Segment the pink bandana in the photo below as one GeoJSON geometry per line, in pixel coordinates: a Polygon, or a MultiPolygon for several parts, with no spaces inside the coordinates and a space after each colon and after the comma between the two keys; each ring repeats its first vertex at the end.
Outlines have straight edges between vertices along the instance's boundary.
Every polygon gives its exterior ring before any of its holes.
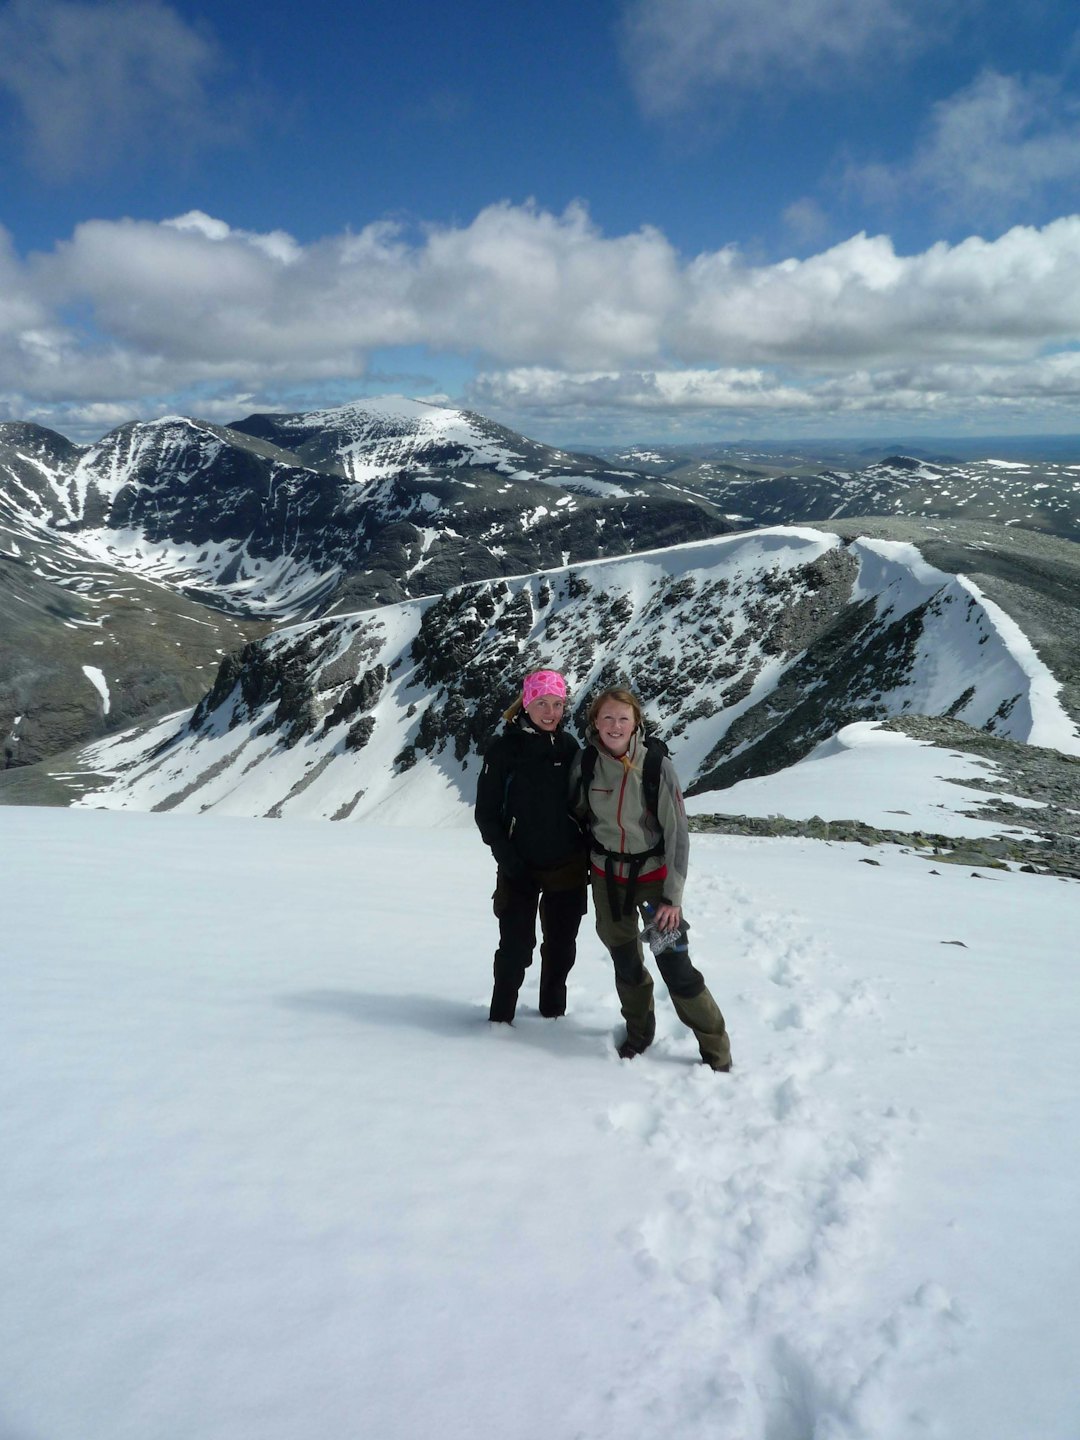
{"type": "Polygon", "coordinates": [[[566,681],[559,672],[551,670],[539,670],[526,676],[523,683],[522,701],[523,707],[526,711],[531,703],[545,696],[553,696],[565,700],[567,693],[566,681]]]}

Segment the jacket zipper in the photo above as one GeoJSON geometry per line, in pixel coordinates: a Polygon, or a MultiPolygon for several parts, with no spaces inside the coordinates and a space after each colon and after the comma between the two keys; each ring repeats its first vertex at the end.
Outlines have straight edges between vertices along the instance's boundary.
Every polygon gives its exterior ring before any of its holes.
{"type": "MultiPolygon", "coordinates": [[[[629,772],[624,761],[622,767],[623,771],[616,811],[616,822],[620,831],[620,850],[626,852],[625,830],[623,826],[621,817],[624,795],[629,772]]],[[[624,862],[619,862],[621,868],[624,862]]]]}

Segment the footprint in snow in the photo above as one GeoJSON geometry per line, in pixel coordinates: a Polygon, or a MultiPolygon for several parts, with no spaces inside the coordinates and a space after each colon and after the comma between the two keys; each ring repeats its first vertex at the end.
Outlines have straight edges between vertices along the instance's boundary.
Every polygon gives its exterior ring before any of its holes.
{"type": "Polygon", "coordinates": [[[671,1434],[729,1440],[799,1440],[811,1434],[860,1437],[890,1433],[889,1399],[898,1371],[956,1343],[964,1322],[956,1305],[932,1287],[869,1323],[853,1321],[848,1301],[859,1292],[859,1274],[875,1252],[877,1215],[901,1150],[917,1132],[917,1119],[894,1109],[852,1108],[820,1082],[852,1048],[844,1030],[878,1014],[879,998],[863,980],[851,981],[820,939],[807,935],[798,915],[762,912],[759,897],[724,892],[723,917],[709,931],[731,942],[701,960],[732,1025],[737,1068],[722,1084],[699,1068],[671,1065],[688,1046],[668,1036],[634,1066],[646,1093],[610,1109],[609,1129],[664,1156],[678,1182],[622,1238],[645,1282],[677,1297],[667,1346],[687,1357],[679,1388],[685,1414],[677,1432],[670,1413],[663,1414],[671,1434]],[[722,976],[738,975],[741,987],[725,1003],[722,976]]]}

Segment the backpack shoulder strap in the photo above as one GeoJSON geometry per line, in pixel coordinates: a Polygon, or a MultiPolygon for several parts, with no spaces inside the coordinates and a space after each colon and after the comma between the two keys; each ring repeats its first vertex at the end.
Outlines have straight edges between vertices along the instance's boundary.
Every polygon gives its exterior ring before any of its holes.
{"type": "Polygon", "coordinates": [[[578,781],[578,797],[587,796],[595,770],[598,754],[593,744],[586,744],[583,749],[578,781]]]}
{"type": "Polygon", "coordinates": [[[660,776],[663,759],[670,754],[667,745],[658,737],[646,735],[644,739],[646,752],[643,767],[643,785],[646,804],[652,815],[658,819],[660,776]]]}

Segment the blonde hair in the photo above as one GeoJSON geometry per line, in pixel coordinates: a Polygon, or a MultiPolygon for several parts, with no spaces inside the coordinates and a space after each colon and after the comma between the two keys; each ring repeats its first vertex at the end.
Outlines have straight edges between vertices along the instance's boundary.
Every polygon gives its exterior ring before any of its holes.
{"type": "Polygon", "coordinates": [[[613,687],[603,691],[590,703],[587,719],[588,726],[594,729],[601,707],[610,701],[625,705],[632,709],[635,721],[635,729],[644,730],[644,718],[641,701],[633,692],[625,688],[613,687]]]}

